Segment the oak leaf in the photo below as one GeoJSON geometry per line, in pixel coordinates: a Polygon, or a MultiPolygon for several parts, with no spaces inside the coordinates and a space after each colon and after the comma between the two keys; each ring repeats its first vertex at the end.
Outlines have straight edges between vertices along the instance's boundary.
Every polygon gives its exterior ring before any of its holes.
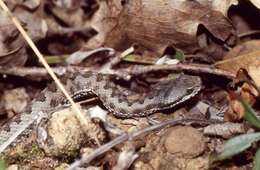
{"type": "MultiPolygon", "coordinates": [[[[181,49],[185,52],[193,52],[199,48],[196,37],[199,25],[203,25],[215,38],[223,42],[228,39],[233,32],[233,27],[229,21],[220,10],[214,10],[213,3],[207,3],[194,0],[193,1],[183,0],[152,0],[130,0],[128,1],[113,0],[109,1],[100,1],[100,5],[99,9],[93,17],[91,26],[98,31],[99,34],[88,42],[87,47],[92,48],[96,48],[100,46],[105,46],[114,48],[118,50],[124,50],[132,44],[137,43],[158,54],[161,54],[167,46],[173,46],[181,49]]],[[[233,4],[233,1],[226,1],[229,5],[233,4]]],[[[224,8],[220,9],[225,12],[224,8]]]]}

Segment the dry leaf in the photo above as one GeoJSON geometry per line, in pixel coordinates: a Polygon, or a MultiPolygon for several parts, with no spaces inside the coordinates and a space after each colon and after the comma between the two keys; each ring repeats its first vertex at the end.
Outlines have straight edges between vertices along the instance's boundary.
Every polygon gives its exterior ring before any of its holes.
{"type": "Polygon", "coordinates": [[[201,4],[211,6],[212,8],[213,9],[217,11],[220,11],[223,15],[227,16],[227,14],[228,10],[231,5],[236,5],[238,4],[238,0],[198,0],[201,4]]]}
{"type": "Polygon", "coordinates": [[[249,66],[248,71],[249,74],[259,88],[260,86],[260,63],[256,64],[251,66],[249,66]]]}
{"type": "Polygon", "coordinates": [[[239,101],[230,99],[230,103],[227,113],[226,111],[224,116],[226,121],[230,121],[233,122],[239,120],[241,120],[243,116],[244,110],[244,109],[240,102],[239,101]]]}
{"type": "Polygon", "coordinates": [[[207,135],[216,136],[220,136],[227,139],[235,135],[236,134],[241,134],[246,132],[245,126],[243,124],[237,123],[227,122],[223,124],[212,124],[204,128],[203,133],[207,135]]]}
{"type": "Polygon", "coordinates": [[[253,6],[255,6],[260,9],[260,0],[250,0],[251,3],[255,5],[253,6]]]}
{"type": "Polygon", "coordinates": [[[243,99],[248,103],[252,105],[256,102],[256,99],[255,99],[258,94],[255,88],[252,86],[246,83],[244,83],[241,88],[241,94],[240,94],[243,99]]]}
{"type": "Polygon", "coordinates": [[[24,55],[25,51],[25,49],[19,49],[24,46],[24,41],[20,35],[19,37],[19,33],[12,23],[10,19],[4,11],[0,11],[1,18],[0,19],[0,65],[3,66],[23,66],[27,59],[27,55],[24,55]],[[14,51],[13,53],[11,52],[14,51]]]}
{"type": "Polygon", "coordinates": [[[114,0],[107,2],[101,1],[99,10],[93,17],[92,27],[96,29],[99,34],[90,41],[86,46],[90,48],[95,48],[102,45],[114,48],[118,50],[123,50],[130,46],[133,43],[138,43],[158,54],[162,54],[162,53],[166,46],[173,45],[173,46],[181,49],[186,52],[192,52],[199,48],[196,37],[198,26],[201,24],[208,29],[211,34],[221,41],[225,41],[232,33],[233,27],[221,12],[213,10],[212,8],[197,1],[189,1],[177,0],[173,1],[169,0],[164,1],[162,0],[153,0],[155,1],[145,0],[127,1],[122,5],[120,0],[114,0]]]}
{"type": "Polygon", "coordinates": [[[255,51],[248,53],[239,55],[239,53],[236,57],[229,59],[225,60],[215,63],[215,65],[216,67],[233,73],[236,74],[240,68],[243,68],[247,70],[248,71],[249,66],[250,66],[254,65],[259,64],[260,60],[259,61],[260,50],[256,51],[255,51]]]}
{"type": "Polygon", "coordinates": [[[15,5],[15,9],[16,10],[12,11],[17,18],[22,22],[29,35],[32,40],[37,41],[40,39],[45,38],[48,30],[47,22],[43,18],[43,10],[44,9],[40,8],[41,3],[36,1],[38,1],[39,0],[35,0],[34,4],[32,0],[31,4],[28,3],[30,2],[25,1],[23,5],[18,3],[12,5],[15,5]],[[32,6],[32,7],[37,9],[34,10],[26,10],[26,8],[29,8],[28,5],[32,6]]]}
{"type": "Polygon", "coordinates": [[[235,47],[229,52],[228,52],[224,58],[224,60],[216,63],[215,66],[219,68],[233,73],[236,74],[240,68],[245,68],[248,73],[254,81],[259,88],[260,86],[260,81],[259,77],[260,69],[260,42],[259,40],[251,40],[235,47]]]}
{"type": "Polygon", "coordinates": [[[237,96],[240,96],[246,102],[251,105],[254,105],[256,101],[257,92],[254,88],[254,87],[246,83],[245,83],[241,86],[242,87],[235,92],[237,93],[235,93],[231,91],[229,93],[229,103],[230,103],[227,111],[224,116],[226,121],[235,121],[240,120],[243,118],[245,111],[244,113],[244,108],[240,101],[237,100],[237,96]]]}
{"type": "MultiPolygon", "coordinates": [[[[0,13],[1,17],[0,22],[0,65],[5,66],[22,66],[26,63],[28,56],[24,47],[27,45],[17,29],[13,24],[13,23],[6,13],[2,10],[0,13]],[[9,53],[13,51],[17,51],[10,54],[9,53]]],[[[6,3],[11,10],[12,8],[12,13],[20,20],[23,26],[27,31],[31,38],[35,41],[45,37],[47,32],[47,26],[45,22],[41,16],[41,9],[37,7],[41,4],[39,0],[21,1],[17,1],[11,0],[6,3]]]]}
{"type": "Polygon", "coordinates": [[[1,99],[1,101],[3,101],[4,110],[6,111],[8,117],[10,118],[14,116],[16,114],[21,113],[25,111],[27,104],[28,106],[29,96],[24,88],[17,88],[15,89],[9,90],[5,90],[1,99]]]}

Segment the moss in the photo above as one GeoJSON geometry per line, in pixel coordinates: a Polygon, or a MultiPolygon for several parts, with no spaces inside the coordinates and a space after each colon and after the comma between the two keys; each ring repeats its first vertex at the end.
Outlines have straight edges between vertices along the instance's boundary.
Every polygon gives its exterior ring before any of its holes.
{"type": "Polygon", "coordinates": [[[44,152],[40,149],[38,145],[34,143],[32,146],[30,153],[32,157],[43,157],[44,156],[44,152]]]}
{"type": "Polygon", "coordinates": [[[55,170],[64,170],[69,167],[69,165],[65,163],[62,163],[61,165],[55,168],[55,170]]]}
{"type": "Polygon", "coordinates": [[[0,153],[0,160],[6,160],[6,155],[4,153],[0,153]]]}
{"type": "Polygon", "coordinates": [[[17,161],[19,162],[21,161],[28,160],[32,160],[45,157],[44,156],[44,152],[38,147],[36,143],[32,143],[31,145],[24,146],[18,145],[11,149],[6,151],[3,156],[8,163],[13,163],[17,161]]]}
{"type": "Polygon", "coordinates": [[[5,170],[6,169],[5,156],[1,154],[0,155],[0,170],[5,170]]]}

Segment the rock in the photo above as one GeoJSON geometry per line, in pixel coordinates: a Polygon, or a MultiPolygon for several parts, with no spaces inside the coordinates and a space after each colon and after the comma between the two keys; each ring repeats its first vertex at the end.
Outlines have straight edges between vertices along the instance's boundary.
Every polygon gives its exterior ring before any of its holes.
{"type": "Polygon", "coordinates": [[[19,166],[15,164],[11,165],[6,169],[9,170],[18,170],[19,168],[19,166]]]}
{"type": "Polygon", "coordinates": [[[101,127],[97,124],[91,121],[90,117],[87,114],[85,117],[85,121],[87,122],[87,126],[79,121],[75,114],[73,113],[71,108],[67,108],[60,111],[54,112],[49,120],[44,120],[39,124],[43,124],[38,127],[37,132],[38,134],[37,141],[40,147],[44,149],[45,153],[50,156],[66,156],[64,155],[71,156],[78,152],[77,151],[88,143],[89,144],[94,143],[99,144],[104,142],[105,137],[105,133],[101,127]]]}
{"type": "Polygon", "coordinates": [[[200,132],[196,129],[188,126],[184,126],[184,127],[181,126],[179,127],[169,129],[168,134],[165,138],[165,140],[164,145],[168,153],[174,154],[181,157],[193,158],[203,153],[205,149],[205,140],[202,133],[200,132]]]}
{"type": "Polygon", "coordinates": [[[6,90],[4,93],[3,98],[5,110],[14,112],[15,113],[20,113],[25,110],[25,109],[27,105],[28,99],[29,101],[29,96],[24,88],[15,88],[17,89],[10,90],[6,90]]]}

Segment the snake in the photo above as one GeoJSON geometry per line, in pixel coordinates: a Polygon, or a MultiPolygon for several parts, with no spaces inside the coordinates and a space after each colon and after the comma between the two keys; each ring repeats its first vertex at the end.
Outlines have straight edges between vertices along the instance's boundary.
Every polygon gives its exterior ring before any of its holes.
{"type": "MultiPolygon", "coordinates": [[[[85,96],[97,96],[105,108],[115,116],[121,118],[129,118],[147,116],[156,112],[172,108],[186,101],[197,94],[201,90],[202,84],[200,77],[186,74],[180,74],[173,79],[162,80],[154,84],[147,93],[142,94],[142,96],[131,100],[129,97],[130,92],[125,88],[121,88],[115,80],[115,77],[110,75],[91,71],[85,71],[87,72],[69,73],[65,75],[67,76],[60,79],[65,86],[66,89],[75,101],[85,96]]],[[[51,114],[53,110],[64,104],[65,98],[61,92],[54,83],[53,83],[41,92],[38,97],[33,100],[28,110],[15,116],[7,123],[2,126],[0,130],[0,152],[2,152],[18,139],[20,135],[26,132],[29,127],[38,122],[42,114],[51,114]]]]}

